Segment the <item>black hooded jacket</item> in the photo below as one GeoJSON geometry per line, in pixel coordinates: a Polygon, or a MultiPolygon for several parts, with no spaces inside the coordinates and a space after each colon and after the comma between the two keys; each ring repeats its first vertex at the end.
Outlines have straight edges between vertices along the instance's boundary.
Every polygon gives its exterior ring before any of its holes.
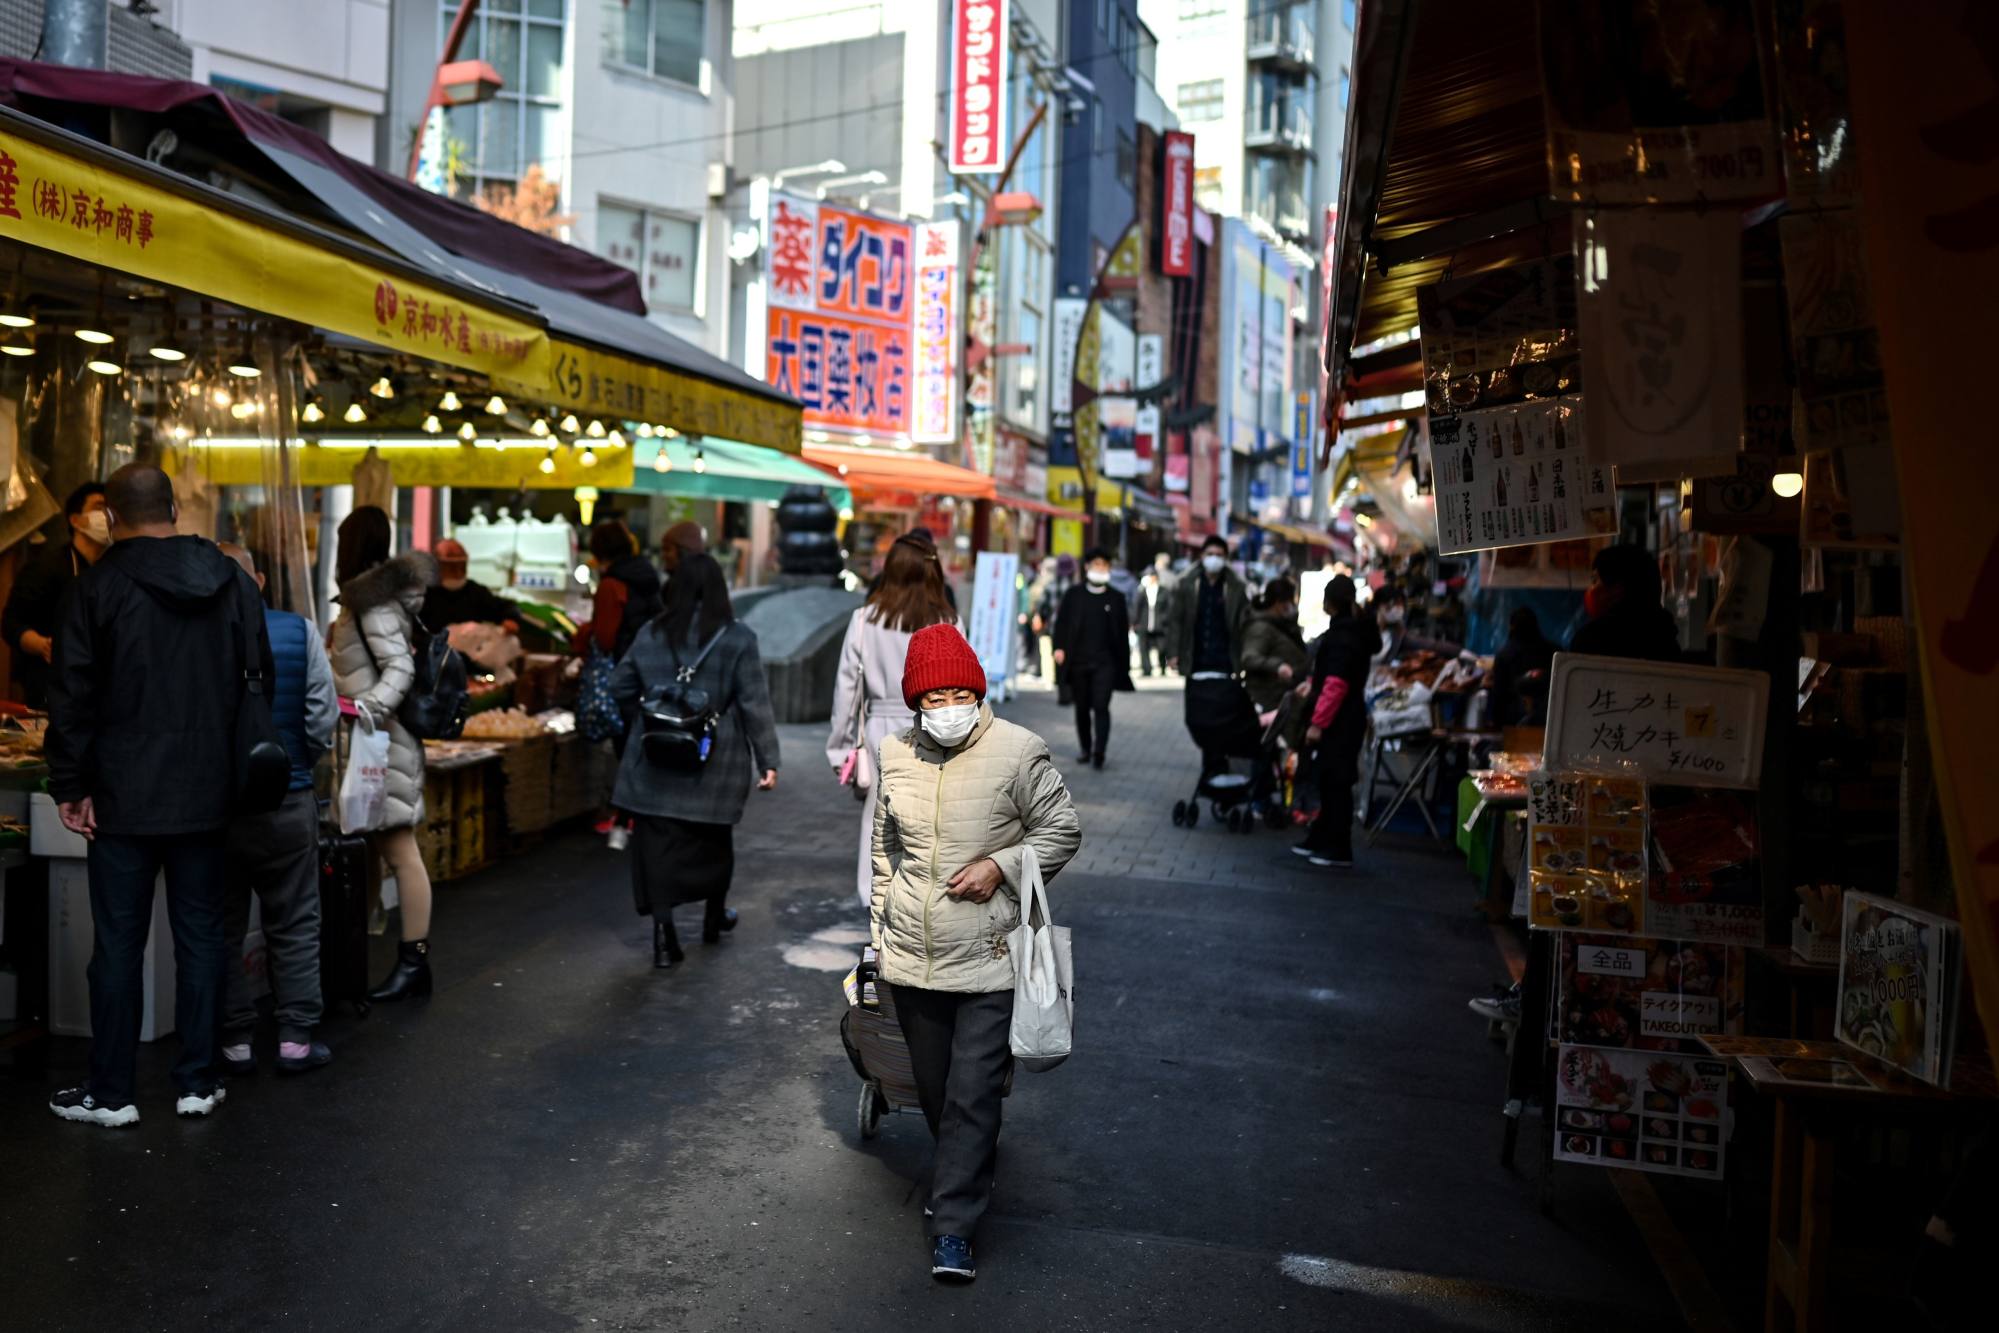
{"type": "Polygon", "coordinates": [[[230,820],[234,784],[236,716],[243,686],[242,623],[251,623],[266,679],[275,673],[255,582],[212,543],[196,536],[122,538],[78,580],[67,601],[52,666],[46,751],[53,795],[61,803],[92,797],[100,834],[150,836],[221,830],[230,820]]]}

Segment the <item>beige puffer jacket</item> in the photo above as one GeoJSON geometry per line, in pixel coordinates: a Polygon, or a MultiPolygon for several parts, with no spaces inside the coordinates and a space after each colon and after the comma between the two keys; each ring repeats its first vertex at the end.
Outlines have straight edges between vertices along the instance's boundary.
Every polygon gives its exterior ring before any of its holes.
{"type": "Polygon", "coordinates": [[[881,741],[879,791],[874,823],[871,936],[879,957],[880,977],[890,983],[934,990],[978,993],[1011,990],[1015,978],[1005,936],[1018,924],[1022,849],[1033,845],[1045,879],[1051,879],[1077,852],[1082,834],[1074,805],[1045,743],[1031,731],[994,716],[989,705],[982,705],[978,722],[965,744],[948,752],[917,725],[881,741]],[[947,896],[946,883],[959,869],[988,856],[1000,867],[1004,885],[984,905],[947,896]]]}
{"type": "Polygon", "coordinates": [[[437,580],[435,560],[425,552],[409,552],[390,559],[340,586],[341,610],[330,631],[329,655],[339,693],[366,708],[379,724],[385,719],[391,736],[383,830],[412,827],[423,823],[424,747],[394,716],[415,678],[414,628],[426,592],[437,580]]]}

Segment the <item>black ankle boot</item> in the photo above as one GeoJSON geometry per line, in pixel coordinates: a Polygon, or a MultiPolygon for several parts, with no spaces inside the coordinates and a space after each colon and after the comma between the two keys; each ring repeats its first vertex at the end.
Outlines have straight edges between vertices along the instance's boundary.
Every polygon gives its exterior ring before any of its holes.
{"type": "Polygon", "coordinates": [[[670,920],[655,918],[654,929],[654,968],[661,970],[667,970],[677,963],[684,961],[684,955],[670,920]]]}
{"type": "Polygon", "coordinates": [[[724,909],[718,913],[710,912],[704,915],[703,932],[703,943],[714,944],[718,942],[722,933],[732,931],[737,926],[738,914],[734,909],[724,909]]]}
{"type": "Polygon", "coordinates": [[[427,997],[432,993],[432,976],[428,960],[428,941],[424,940],[404,941],[399,945],[397,962],[389,974],[379,986],[370,992],[369,999],[376,1002],[388,1002],[427,997]]]}

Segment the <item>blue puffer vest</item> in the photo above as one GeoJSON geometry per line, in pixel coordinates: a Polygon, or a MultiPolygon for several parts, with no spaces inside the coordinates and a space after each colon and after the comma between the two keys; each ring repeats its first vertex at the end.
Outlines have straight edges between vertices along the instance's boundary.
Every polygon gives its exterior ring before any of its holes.
{"type": "Polygon", "coordinates": [[[307,637],[313,630],[305,618],[292,612],[266,608],[265,616],[276,672],[272,690],[272,720],[291,762],[290,791],[310,790],[313,785],[311,750],[305,729],[305,695],[308,654],[307,637]]]}

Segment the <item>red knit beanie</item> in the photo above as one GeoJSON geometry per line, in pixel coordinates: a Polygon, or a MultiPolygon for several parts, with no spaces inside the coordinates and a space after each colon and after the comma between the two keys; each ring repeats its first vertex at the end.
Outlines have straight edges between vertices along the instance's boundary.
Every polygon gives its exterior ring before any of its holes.
{"type": "Polygon", "coordinates": [[[983,700],[987,691],[986,675],[976,654],[960,631],[953,625],[937,623],[918,630],[911,636],[902,684],[906,705],[914,710],[918,709],[921,697],[932,689],[968,688],[983,700]]]}

